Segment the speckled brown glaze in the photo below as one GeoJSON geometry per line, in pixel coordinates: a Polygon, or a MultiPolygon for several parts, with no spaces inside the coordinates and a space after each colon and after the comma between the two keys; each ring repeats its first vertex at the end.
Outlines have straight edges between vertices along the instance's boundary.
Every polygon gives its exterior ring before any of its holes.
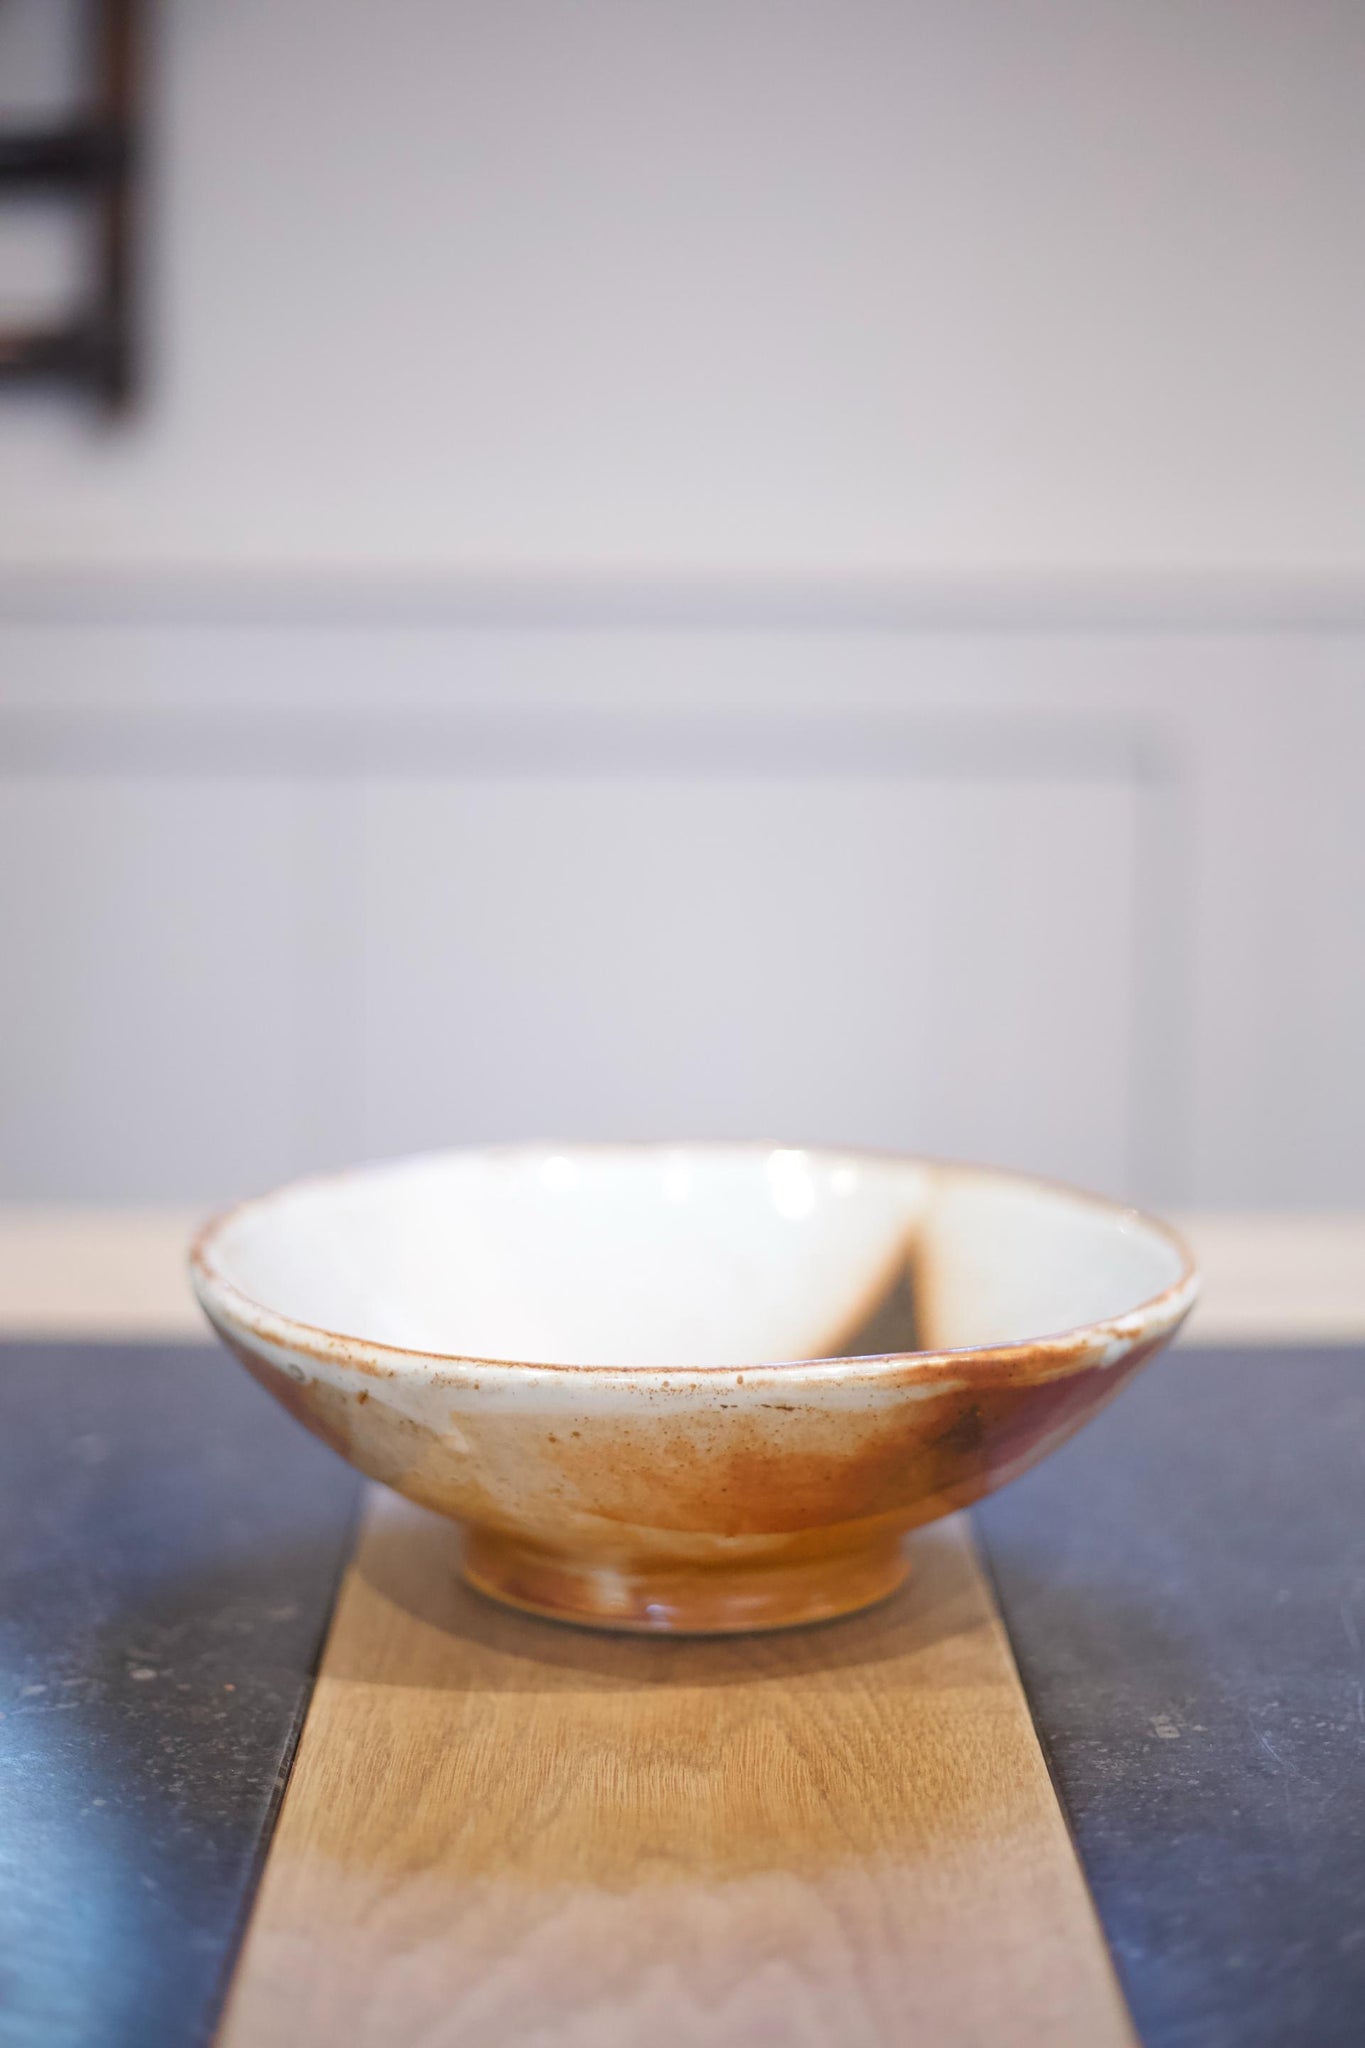
{"type": "MultiPolygon", "coordinates": [[[[905,1575],[904,1533],[998,1488],[1075,1433],[1177,1329],[1195,1295],[1188,1261],[1164,1293],[1105,1322],[1015,1344],[780,1362],[732,1369],[559,1366],[417,1353],[292,1322],[238,1293],[217,1267],[213,1225],[193,1252],[194,1281],[215,1329],[251,1373],[307,1427],[365,1472],[465,1526],[465,1573],[479,1589],[544,1616],[638,1631],[713,1632],[784,1626],[848,1613],[890,1593],[905,1575]]],[[[878,1327],[876,1300],[861,1304],[848,1326],[878,1327]]],[[[886,1283],[903,1294],[908,1245],[886,1283]]]]}

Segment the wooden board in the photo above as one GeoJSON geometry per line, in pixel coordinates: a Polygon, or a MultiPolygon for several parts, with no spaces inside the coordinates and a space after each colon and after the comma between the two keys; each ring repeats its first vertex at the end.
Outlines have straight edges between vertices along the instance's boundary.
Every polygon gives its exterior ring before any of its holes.
{"type": "Polygon", "coordinates": [[[456,1584],[452,1530],[423,1511],[377,1495],[339,1606],[222,2034],[224,2048],[309,2048],[309,2044],[583,2044],[583,2048],[674,2048],[674,2044],[1064,2044],[1100,2048],[1132,2040],[1102,1939],[1037,1743],[1005,1640],[962,1519],[917,1537],[912,1585],[878,1611],[815,1631],[717,1642],[616,1640],[507,1614],[456,1584]]]}

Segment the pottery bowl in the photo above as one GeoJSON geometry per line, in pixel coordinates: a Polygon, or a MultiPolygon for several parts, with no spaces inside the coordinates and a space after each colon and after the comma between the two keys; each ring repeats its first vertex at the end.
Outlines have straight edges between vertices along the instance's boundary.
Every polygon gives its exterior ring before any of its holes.
{"type": "Polygon", "coordinates": [[[782,1626],[851,1612],[891,1592],[906,1572],[904,1533],[1005,1483],[1069,1437],[1177,1330],[1197,1291],[1190,1257],[1169,1230],[1133,1210],[1016,1174],[859,1153],[730,1145],[516,1148],[445,1153],[296,1184],[233,1209],[203,1230],[190,1256],[197,1297],[222,1340],[288,1410],[363,1471],[462,1524],[463,1572],[485,1593],[543,1615],[620,1629],[711,1632],[782,1626]]]}

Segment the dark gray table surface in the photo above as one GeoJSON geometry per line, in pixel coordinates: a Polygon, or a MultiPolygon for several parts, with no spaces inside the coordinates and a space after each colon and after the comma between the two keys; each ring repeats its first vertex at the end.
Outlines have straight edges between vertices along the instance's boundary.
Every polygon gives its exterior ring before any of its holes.
{"type": "MultiPolygon", "coordinates": [[[[1157,1362],[1101,1418],[1047,1463],[975,1512],[1039,1730],[1146,2048],[1342,2048],[1365,2040],[1365,1350],[1212,1352],[1185,1348],[1157,1362]]],[[[211,2033],[259,1869],[350,1533],[357,1482],[219,1353],[192,1346],[9,1345],[0,1348],[0,1801],[0,2048],[179,2048],[211,2033]]]]}
{"type": "Polygon", "coordinates": [[[286,1418],[221,1352],[204,1347],[13,1344],[0,1347],[0,1997],[2,2048],[178,2048],[210,2036],[301,1717],[358,1496],[355,1475],[286,1418]]]}
{"type": "Polygon", "coordinates": [[[975,1512],[1032,1707],[1142,2039],[1149,2048],[1359,2048],[1365,2041],[1365,1349],[1203,1350],[1186,1346],[1162,1357],[1072,1444],[975,1512]]]}

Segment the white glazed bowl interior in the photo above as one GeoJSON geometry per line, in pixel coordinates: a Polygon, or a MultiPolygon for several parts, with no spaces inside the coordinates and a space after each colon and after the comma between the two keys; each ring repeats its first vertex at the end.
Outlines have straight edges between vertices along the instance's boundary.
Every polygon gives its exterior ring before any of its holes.
{"type": "Polygon", "coordinates": [[[1187,1257],[1175,1236],[1136,1211],[1021,1175],[866,1154],[742,1145],[621,1146],[452,1151],[297,1184],[238,1208],[207,1234],[200,1271],[255,1323],[263,1310],[274,1324],[430,1356],[657,1369],[731,1366],[828,1357],[908,1261],[916,1296],[920,1348],[940,1350],[1015,1344],[1120,1319],[1170,1293],[1173,1311],[1194,1290],[1187,1257]]]}

